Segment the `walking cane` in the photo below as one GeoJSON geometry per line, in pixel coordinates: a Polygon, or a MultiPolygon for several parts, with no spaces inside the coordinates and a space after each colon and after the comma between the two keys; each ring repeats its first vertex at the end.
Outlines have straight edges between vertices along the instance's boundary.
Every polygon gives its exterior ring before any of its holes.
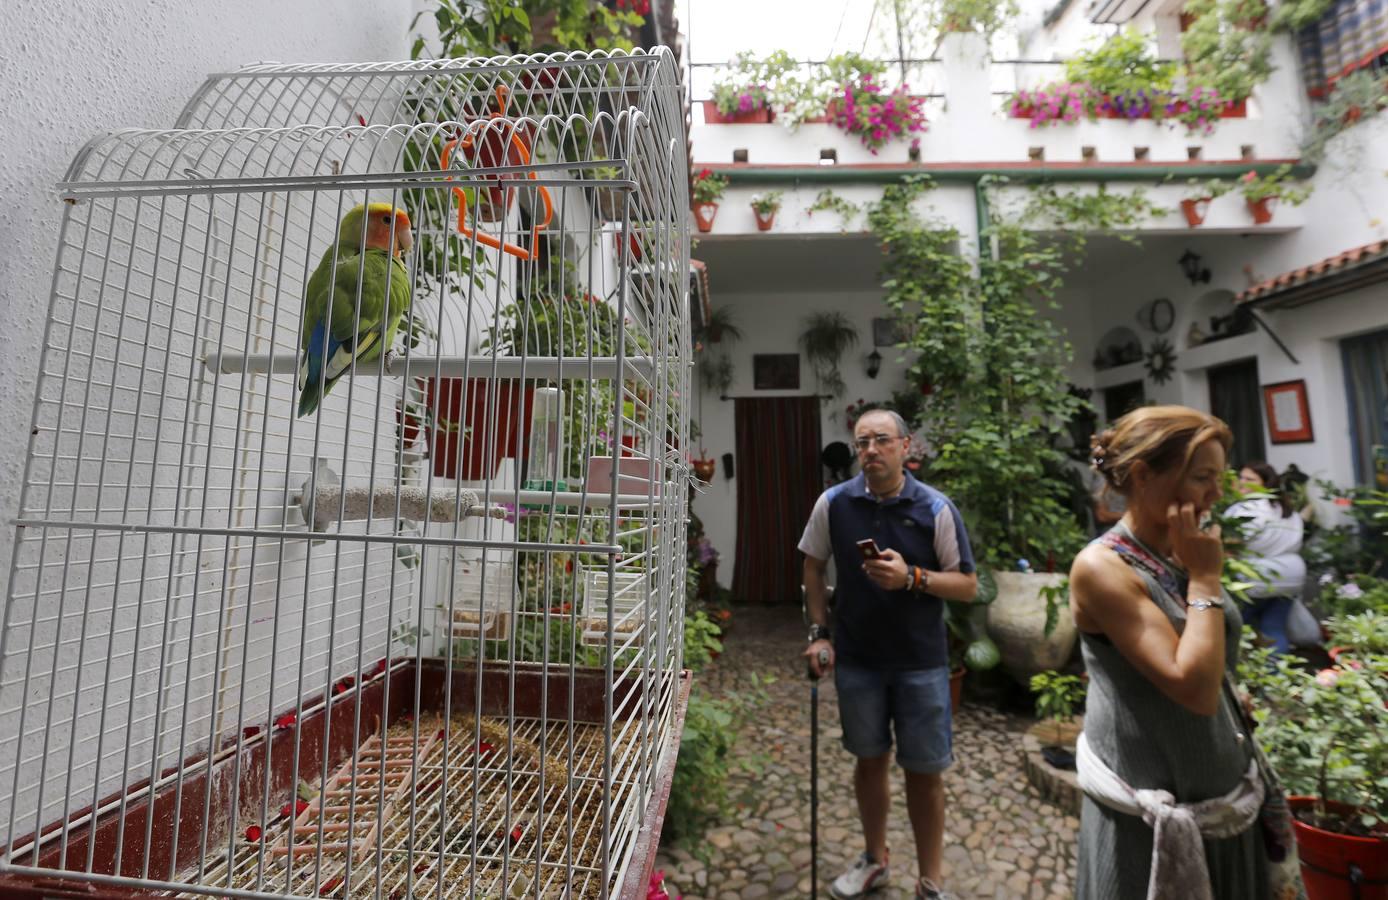
{"type": "MultiPolygon", "coordinates": [[[[810,682],[811,779],[810,788],[810,804],[811,898],[818,898],[817,875],[817,806],[818,763],[817,756],[818,730],[818,684],[819,678],[816,674],[813,665],[807,660],[807,676],[810,682]]],[[[821,670],[829,661],[828,650],[820,650],[817,660],[821,670]]],[[[802,611],[807,627],[809,623],[808,609],[805,592],[802,585],[802,611]]],[[[832,598],[832,588],[827,588],[829,598],[832,598]]]]}

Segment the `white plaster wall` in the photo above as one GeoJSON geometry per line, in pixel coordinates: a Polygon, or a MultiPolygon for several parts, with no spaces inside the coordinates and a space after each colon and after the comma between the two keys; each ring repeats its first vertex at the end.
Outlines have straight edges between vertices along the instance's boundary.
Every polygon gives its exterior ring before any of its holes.
{"type": "Polygon", "coordinates": [[[11,0],[0,6],[0,29],[6,36],[7,51],[0,55],[0,85],[5,85],[7,127],[0,131],[0,188],[8,206],[0,228],[0,354],[0,514],[6,521],[0,532],[0,557],[8,567],[13,532],[8,522],[17,507],[39,351],[41,346],[61,209],[54,187],[79,149],[95,134],[118,129],[171,127],[180,110],[209,73],[232,70],[256,61],[360,61],[407,58],[412,0],[303,0],[294,3],[254,0],[232,4],[182,3],[164,0],[84,0],[59,7],[36,0],[11,0]]]}
{"type": "MultiPolygon", "coordinates": [[[[0,556],[9,570],[15,512],[29,437],[29,423],[63,208],[54,188],[83,144],[102,132],[131,128],[167,128],[206,75],[258,61],[357,61],[404,58],[408,53],[409,0],[349,3],[315,0],[288,4],[256,0],[230,5],[174,3],[167,0],[82,1],[59,8],[32,0],[14,0],[0,7],[0,27],[6,35],[7,52],[0,59],[0,83],[6,87],[8,127],[0,135],[0,186],[9,208],[1,219],[0,294],[0,453],[0,556]]],[[[162,601],[181,604],[182,625],[174,624],[177,653],[188,655],[183,669],[171,663],[169,687],[165,708],[186,691],[197,709],[214,688],[207,671],[215,662],[213,616],[200,619],[196,634],[186,612],[219,591],[215,577],[191,590],[185,582],[165,595],[156,583],[140,633],[128,619],[119,628],[110,584],[88,589],[94,633],[112,632],[108,650],[128,670],[136,642],[148,649],[159,642],[160,626],[150,627],[162,601]]],[[[15,684],[8,684],[4,708],[5,732],[4,808],[12,802],[45,821],[69,803],[81,806],[125,777],[113,761],[96,784],[90,766],[96,754],[91,709],[84,706],[80,727],[61,728],[41,803],[34,791],[40,780],[31,774],[21,780],[21,797],[12,797],[15,684]],[[70,780],[62,789],[65,758],[70,780]]],[[[32,638],[39,642],[36,671],[45,669],[56,650],[55,636],[76,634],[64,605],[55,617],[41,617],[34,632],[17,629],[9,654],[32,638]]],[[[101,685],[100,649],[96,642],[83,655],[68,659],[53,685],[55,703],[74,703],[71,692],[58,698],[58,682],[69,683],[79,669],[87,674],[86,686],[101,685]]],[[[132,733],[136,758],[147,743],[152,725],[147,695],[154,685],[140,682],[141,704],[132,733]]],[[[116,684],[110,703],[136,703],[135,689],[116,684]]],[[[207,734],[200,722],[189,730],[189,746],[207,734]]],[[[119,744],[122,725],[107,724],[112,743],[119,744]]],[[[322,653],[321,642],[302,649],[307,656],[322,653]]],[[[31,718],[24,730],[29,734],[44,724],[31,718]]],[[[157,558],[157,548],[170,542],[157,538],[149,552],[157,558]]],[[[22,816],[17,826],[22,832],[34,822],[22,816]]],[[[181,751],[166,738],[163,753],[181,751]]],[[[254,587],[265,588],[266,565],[254,587]]],[[[292,613],[280,624],[295,628],[292,613]]],[[[63,722],[77,722],[75,707],[63,722]]],[[[159,659],[146,651],[141,664],[159,659]]],[[[74,579],[65,586],[80,589],[83,583],[74,579]]],[[[253,656],[267,664],[259,646],[253,656]]],[[[7,682],[18,671],[7,666],[7,682]]],[[[211,549],[203,561],[219,558],[211,549]]],[[[158,759],[145,749],[143,759],[158,759]]]]}

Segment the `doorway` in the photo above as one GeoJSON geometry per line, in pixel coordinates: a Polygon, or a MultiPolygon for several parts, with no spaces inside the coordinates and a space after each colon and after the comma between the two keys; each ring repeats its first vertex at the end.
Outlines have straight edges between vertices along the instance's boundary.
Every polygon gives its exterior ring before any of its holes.
{"type": "Polygon", "coordinates": [[[820,458],[820,401],[812,397],[739,398],[735,400],[737,503],[737,528],[732,592],[741,601],[760,604],[799,603],[801,563],[797,546],[816,499],[824,487],[820,458]]]}
{"type": "Polygon", "coordinates": [[[1229,426],[1235,441],[1229,455],[1229,464],[1236,471],[1249,461],[1266,461],[1266,455],[1262,409],[1262,400],[1256,359],[1249,359],[1210,368],[1207,373],[1210,392],[1210,412],[1229,426]]]}

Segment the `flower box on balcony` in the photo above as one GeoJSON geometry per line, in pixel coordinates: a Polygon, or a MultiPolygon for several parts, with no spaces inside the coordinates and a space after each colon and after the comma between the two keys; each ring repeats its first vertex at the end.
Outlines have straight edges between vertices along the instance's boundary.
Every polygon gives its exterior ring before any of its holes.
{"type": "Polygon", "coordinates": [[[746,112],[737,112],[729,114],[724,114],[719,111],[716,103],[711,100],[703,100],[705,124],[766,124],[772,122],[774,117],[771,109],[763,106],[746,112]]]}

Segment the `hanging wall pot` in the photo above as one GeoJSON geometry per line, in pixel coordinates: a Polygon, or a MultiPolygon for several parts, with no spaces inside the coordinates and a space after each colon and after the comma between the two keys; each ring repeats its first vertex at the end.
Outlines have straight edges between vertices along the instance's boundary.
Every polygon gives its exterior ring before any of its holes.
{"type": "Polygon", "coordinates": [[[716,461],[712,458],[699,458],[691,461],[694,472],[697,478],[702,482],[706,484],[710,483],[714,476],[716,471],[716,461]]]}
{"type": "Polygon", "coordinates": [[[724,475],[725,479],[732,479],[734,476],[734,455],[731,453],[725,453],[722,457],[724,475]]]}

